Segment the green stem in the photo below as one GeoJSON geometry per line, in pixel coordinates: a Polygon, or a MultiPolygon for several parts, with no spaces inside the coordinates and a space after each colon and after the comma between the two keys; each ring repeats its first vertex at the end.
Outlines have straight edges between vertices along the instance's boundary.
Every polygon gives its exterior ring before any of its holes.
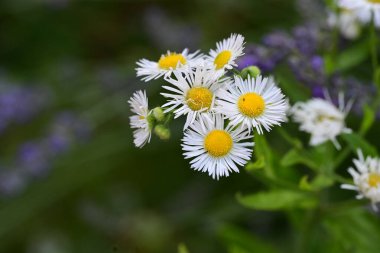
{"type": "Polygon", "coordinates": [[[374,17],[374,13],[372,13],[372,19],[370,29],[370,41],[372,60],[373,72],[373,80],[379,91],[380,89],[380,82],[378,72],[378,61],[377,42],[376,29],[374,17]]]}

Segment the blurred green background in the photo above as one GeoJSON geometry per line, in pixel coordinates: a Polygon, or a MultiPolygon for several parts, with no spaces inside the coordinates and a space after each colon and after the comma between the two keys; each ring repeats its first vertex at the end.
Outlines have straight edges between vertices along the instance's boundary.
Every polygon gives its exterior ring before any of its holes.
{"type": "Polygon", "coordinates": [[[22,143],[43,138],[57,114],[69,111],[87,122],[90,134],[82,141],[72,141],[70,148],[49,160],[49,171],[28,178],[28,183],[15,192],[0,198],[0,252],[62,253],[67,252],[176,252],[180,243],[185,243],[191,252],[224,252],[229,240],[250,237],[259,252],[272,252],[261,241],[269,241],[280,249],[297,235],[288,232],[289,227],[283,214],[253,211],[240,206],[234,197],[237,192],[253,191],[262,186],[244,171],[216,181],[204,174],[191,170],[181,154],[182,121],[177,121],[172,127],[172,139],[164,143],[155,138],[141,150],[134,147],[128,118],[130,114],[127,100],[136,89],[147,89],[151,107],[159,105],[164,101],[159,95],[161,81],[143,83],[135,77],[135,63],[139,58],[158,59],[166,50],[199,49],[206,53],[218,41],[232,33],[242,33],[249,42],[257,42],[266,33],[276,29],[287,29],[301,22],[294,2],[290,0],[240,1],[227,0],[139,1],[90,0],[86,1],[62,0],[1,0],[0,8],[0,79],[8,86],[48,89],[49,101],[31,120],[10,124],[0,135],[1,168],[17,164],[17,153],[22,143]],[[250,231],[249,235],[240,229],[250,231]]]}

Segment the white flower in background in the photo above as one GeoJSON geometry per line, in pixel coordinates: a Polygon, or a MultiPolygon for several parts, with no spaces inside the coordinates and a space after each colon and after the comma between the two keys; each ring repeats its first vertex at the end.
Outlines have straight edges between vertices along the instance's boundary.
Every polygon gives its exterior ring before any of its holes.
{"type": "Polygon", "coordinates": [[[239,172],[237,165],[244,166],[250,159],[254,143],[251,141],[247,141],[246,138],[252,140],[253,136],[249,134],[248,129],[242,127],[236,128],[230,124],[225,128],[222,115],[217,114],[213,116],[211,121],[203,121],[199,120],[195,121],[185,133],[184,136],[182,145],[185,159],[192,159],[190,163],[192,169],[199,171],[206,172],[215,179],[218,179],[223,176],[229,176],[230,172],[239,172]]]}
{"type": "Polygon", "coordinates": [[[197,53],[200,51],[197,51],[191,54],[188,53],[188,49],[184,49],[181,53],[176,53],[168,51],[166,54],[161,56],[157,62],[148,60],[146,59],[142,59],[137,62],[138,68],[136,68],[137,74],[138,77],[142,77],[142,80],[147,81],[154,79],[160,78],[162,76],[170,76],[174,70],[181,70],[185,71],[188,70],[188,66],[193,67],[198,64],[199,61],[202,60],[203,55],[197,53]]]}
{"type": "Polygon", "coordinates": [[[352,11],[344,9],[342,9],[339,14],[329,11],[328,16],[327,22],[329,26],[333,28],[337,27],[342,35],[346,38],[349,39],[356,39],[360,35],[361,29],[361,25],[359,20],[356,14],[352,11]]]}
{"type": "Polygon", "coordinates": [[[264,78],[260,76],[253,78],[248,77],[245,81],[241,77],[235,76],[233,85],[231,85],[228,89],[220,91],[217,97],[217,101],[218,105],[216,111],[225,115],[230,120],[230,124],[234,126],[242,125],[248,127],[249,131],[253,128],[256,128],[259,135],[263,133],[263,127],[266,131],[270,131],[273,125],[279,125],[286,120],[286,112],[288,108],[288,104],[280,89],[275,84],[272,78],[264,78]]]}
{"type": "Polygon", "coordinates": [[[223,75],[226,69],[231,69],[237,66],[235,60],[239,57],[243,55],[244,45],[245,44],[243,35],[237,34],[232,34],[229,38],[222,41],[216,44],[217,48],[216,50],[211,49],[208,56],[205,57],[206,60],[211,69],[215,70],[219,75],[223,75]]]}
{"type": "Polygon", "coordinates": [[[174,71],[174,77],[168,77],[164,79],[168,82],[175,86],[164,86],[162,87],[173,93],[161,93],[164,97],[168,98],[168,102],[162,106],[166,108],[164,113],[174,110],[175,118],[177,118],[182,115],[187,115],[187,119],[183,129],[185,129],[198,118],[205,120],[210,120],[210,112],[214,111],[215,97],[222,87],[229,84],[231,81],[227,78],[219,78],[215,72],[211,71],[203,66],[199,66],[186,72],[174,71]]]}
{"type": "Polygon", "coordinates": [[[358,150],[358,159],[354,159],[353,162],[356,168],[349,167],[348,172],[353,176],[354,185],[348,184],[344,184],[340,186],[344,189],[355,190],[359,193],[357,196],[358,199],[366,198],[370,199],[372,203],[375,210],[377,210],[375,204],[380,202],[380,159],[376,158],[368,157],[364,158],[362,151],[358,150]]]}
{"type": "Polygon", "coordinates": [[[368,23],[372,20],[372,15],[374,16],[374,20],[376,27],[380,27],[380,0],[339,0],[338,3],[339,7],[353,11],[357,16],[363,23],[368,23]]]}
{"type": "Polygon", "coordinates": [[[343,94],[339,94],[339,109],[331,102],[331,99],[327,100],[319,98],[314,98],[306,102],[301,102],[297,103],[291,108],[290,113],[292,115],[295,122],[300,123],[300,130],[304,131],[311,134],[310,145],[315,146],[325,142],[329,140],[333,142],[337,149],[340,149],[340,145],[337,141],[336,137],[342,133],[350,133],[351,131],[345,124],[345,118],[352,105],[352,100],[345,107],[344,102],[343,94]]]}
{"type": "Polygon", "coordinates": [[[131,111],[136,114],[130,117],[130,124],[131,128],[136,129],[133,133],[135,146],[140,148],[144,146],[148,142],[150,141],[151,137],[151,127],[148,121],[149,112],[148,105],[148,100],[145,91],[139,91],[135,92],[128,102],[130,103],[131,111]]]}

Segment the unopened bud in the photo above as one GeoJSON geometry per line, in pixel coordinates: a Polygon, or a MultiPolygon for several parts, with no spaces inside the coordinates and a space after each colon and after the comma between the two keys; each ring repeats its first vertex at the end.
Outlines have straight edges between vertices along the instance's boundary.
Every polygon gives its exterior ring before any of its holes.
{"type": "Polygon", "coordinates": [[[241,77],[245,79],[249,76],[252,78],[256,78],[257,76],[261,74],[261,73],[260,69],[256,66],[249,66],[245,68],[241,71],[241,77]]]}
{"type": "Polygon", "coordinates": [[[163,125],[156,125],[154,129],[154,133],[162,140],[167,140],[169,139],[171,134],[170,135],[170,130],[163,125]]]}
{"type": "Polygon", "coordinates": [[[163,121],[165,119],[165,115],[161,107],[157,107],[153,109],[153,114],[155,119],[159,122],[163,121]]]}

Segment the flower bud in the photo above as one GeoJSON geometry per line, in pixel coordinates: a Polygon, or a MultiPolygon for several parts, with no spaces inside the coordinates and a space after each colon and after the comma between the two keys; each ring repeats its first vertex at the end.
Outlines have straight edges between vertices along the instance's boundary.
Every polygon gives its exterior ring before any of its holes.
{"type": "Polygon", "coordinates": [[[170,135],[170,130],[166,127],[163,125],[156,125],[154,129],[154,133],[162,140],[167,140],[169,139],[171,134],[170,135]]]}
{"type": "Polygon", "coordinates": [[[157,107],[153,109],[153,114],[154,118],[158,121],[156,122],[161,122],[165,119],[165,115],[161,107],[157,107]]]}
{"type": "Polygon", "coordinates": [[[249,66],[245,68],[241,71],[241,77],[245,79],[249,76],[253,78],[256,78],[259,74],[260,76],[261,72],[260,69],[256,66],[249,66]]]}

